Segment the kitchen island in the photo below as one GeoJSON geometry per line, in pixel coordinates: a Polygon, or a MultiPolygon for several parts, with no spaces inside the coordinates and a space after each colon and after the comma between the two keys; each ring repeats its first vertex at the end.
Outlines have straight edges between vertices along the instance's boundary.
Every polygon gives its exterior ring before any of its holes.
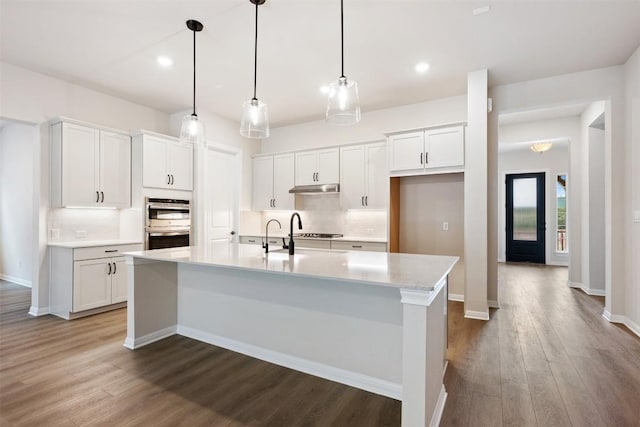
{"type": "Polygon", "coordinates": [[[301,249],[292,256],[283,251],[264,252],[259,246],[222,242],[198,246],[128,253],[128,321],[125,348],[136,349],[174,334],[179,334],[287,367],[380,394],[402,401],[402,426],[438,425],[446,398],[442,377],[445,364],[447,276],[458,257],[301,249]]]}

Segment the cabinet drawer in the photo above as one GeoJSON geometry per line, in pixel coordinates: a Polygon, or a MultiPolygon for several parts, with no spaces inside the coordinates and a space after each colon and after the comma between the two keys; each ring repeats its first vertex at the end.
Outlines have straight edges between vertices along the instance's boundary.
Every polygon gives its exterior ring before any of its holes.
{"type": "Polygon", "coordinates": [[[368,251],[377,252],[386,252],[387,243],[370,242],[344,241],[331,241],[331,249],[348,250],[368,251]]]}
{"type": "Polygon", "coordinates": [[[331,249],[331,242],[328,240],[306,239],[300,239],[294,238],[295,247],[302,248],[326,249],[331,249]]]}
{"type": "Polygon", "coordinates": [[[73,252],[73,257],[74,261],[91,259],[108,258],[120,256],[125,252],[138,251],[142,250],[142,244],[128,244],[124,245],[115,245],[81,248],[76,248],[73,252]]]}

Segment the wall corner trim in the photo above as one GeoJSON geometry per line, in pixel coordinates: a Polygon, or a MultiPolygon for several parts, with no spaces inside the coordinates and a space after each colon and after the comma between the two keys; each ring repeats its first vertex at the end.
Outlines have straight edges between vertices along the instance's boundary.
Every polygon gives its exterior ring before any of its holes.
{"type": "Polygon", "coordinates": [[[471,319],[488,321],[490,319],[488,311],[484,312],[478,311],[466,310],[465,313],[464,317],[467,318],[471,319]]]}
{"type": "Polygon", "coordinates": [[[50,309],[49,307],[45,307],[39,308],[40,307],[31,306],[29,310],[28,314],[32,316],[40,316],[48,314],[50,314],[50,309]]]}
{"type": "Polygon", "coordinates": [[[640,325],[639,325],[627,317],[622,315],[615,315],[606,310],[603,311],[602,317],[611,323],[615,323],[622,324],[628,328],[628,329],[639,337],[640,337],[640,325]]]}

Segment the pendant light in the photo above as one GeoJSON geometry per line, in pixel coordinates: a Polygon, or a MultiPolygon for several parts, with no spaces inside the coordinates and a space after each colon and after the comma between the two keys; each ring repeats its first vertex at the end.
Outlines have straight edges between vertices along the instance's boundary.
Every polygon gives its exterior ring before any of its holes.
{"type": "Polygon", "coordinates": [[[206,144],[204,124],[203,121],[198,119],[196,112],[196,33],[202,31],[204,25],[195,19],[186,21],[187,28],[193,32],[193,114],[187,115],[183,118],[180,137],[182,139],[195,144],[197,143],[202,145],[206,144]]]}
{"type": "Polygon", "coordinates": [[[361,117],[358,95],[357,84],[355,81],[349,81],[344,74],[344,23],[343,0],[341,1],[341,76],[334,82],[330,84],[326,114],[326,122],[338,125],[349,125],[354,124],[360,121],[361,117]]]}
{"type": "Polygon", "coordinates": [[[257,76],[257,52],[258,30],[258,6],[264,4],[266,0],[250,0],[251,3],[255,5],[255,27],[254,50],[254,73],[253,98],[243,103],[243,111],[240,129],[240,134],[245,137],[252,138],[261,139],[269,137],[268,109],[266,104],[258,100],[256,96],[257,76]]]}

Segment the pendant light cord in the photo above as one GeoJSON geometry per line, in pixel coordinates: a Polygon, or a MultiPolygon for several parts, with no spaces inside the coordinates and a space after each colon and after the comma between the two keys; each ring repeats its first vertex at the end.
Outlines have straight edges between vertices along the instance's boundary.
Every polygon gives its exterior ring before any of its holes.
{"type": "Polygon", "coordinates": [[[195,108],[196,104],[196,32],[194,28],[193,33],[193,115],[196,116],[196,112],[195,108]]]}
{"type": "Polygon", "coordinates": [[[344,78],[344,27],[343,0],[341,0],[341,78],[344,78]]]}
{"type": "Polygon", "coordinates": [[[257,76],[257,53],[258,31],[258,7],[259,3],[257,0],[255,3],[255,27],[254,50],[254,85],[253,100],[257,100],[256,96],[257,76]]]}

